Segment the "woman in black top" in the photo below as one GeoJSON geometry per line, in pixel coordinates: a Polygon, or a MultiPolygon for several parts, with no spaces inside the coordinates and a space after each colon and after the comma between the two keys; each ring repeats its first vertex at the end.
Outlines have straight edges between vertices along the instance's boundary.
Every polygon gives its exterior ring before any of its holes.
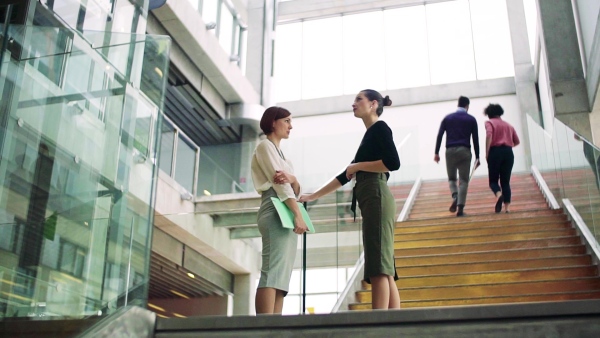
{"type": "Polygon", "coordinates": [[[365,268],[364,278],[366,282],[372,284],[372,309],[381,309],[400,308],[400,297],[395,282],[398,278],[395,270],[394,253],[394,231],[396,211],[395,202],[387,183],[389,172],[400,168],[400,160],[393,139],[391,130],[384,121],[378,121],[384,106],[388,106],[392,103],[388,95],[384,98],[376,91],[368,89],[359,92],[352,105],[355,117],[361,118],[367,129],[355,156],[344,172],[334,178],[316,192],[299,197],[301,202],[306,202],[315,200],[334,191],[354,178],[356,179],[353,197],[357,199],[363,218],[363,242],[365,257],[365,268]]]}

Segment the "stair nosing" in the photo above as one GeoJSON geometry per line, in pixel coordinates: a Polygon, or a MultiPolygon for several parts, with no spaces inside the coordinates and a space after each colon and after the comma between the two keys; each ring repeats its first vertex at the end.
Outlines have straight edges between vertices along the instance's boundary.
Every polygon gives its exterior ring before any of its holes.
{"type": "Polygon", "coordinates": [[[473,235],[462,236],[450,237],[438,237],[426,239],[412,239],[402,240],[398,239],[398,240],[394,239],[394,243],[402,243],[415,242],[435,240],[454,239],[461,239],[483,237],[503,235],[529,234],[538,233],[545,233],[553,231],[567,230],[571,230],[575,231],[575,228],[565,228],[561,229],[548,229],[533,231],[514,232],[506,233],[491,234],[473,235]]]}
{"type": "Polygon", "coordinates": [[[456,262],[440,264],[415,265],[404,265],[400,267],[395,267],[400,269],[404,268],[427,267],[438,267],[458,265],[464,265],[479,264],[490,263],[513,262],[531,261],[542,260],[550,260],[570,258],[577,259],[588,257],[592,258],[590,254],[578,254],[580,255],[556,256],[545,257],[533,258],[528,258],[508,260],[479,261],[461,262],[456,262]]]}

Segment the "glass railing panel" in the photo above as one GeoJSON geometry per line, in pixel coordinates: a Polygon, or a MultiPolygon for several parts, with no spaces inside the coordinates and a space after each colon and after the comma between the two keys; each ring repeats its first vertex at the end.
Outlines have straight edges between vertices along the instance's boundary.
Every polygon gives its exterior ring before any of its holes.
{"type": "Polygon", "coordinates": [[[194,182],[198,159],[197,161],[198,148],[188,139],[180,133],[178,133],[177,148],[175,172],[175,176],[174,177],[177,182],[190,193],[194,193],[194,182]]]}
{"type": "Polygon", "coordinates": [[[569,199],[596,238],[600,240],[600,196],[598,174],[598,168],[600,152],[597,148],[560,121],[556,119],[553,122],[551,133],[545,131],[528,117],[528,127],[531,147],[532,163],[537,166],[552,192],[559,202],[565,198],[569,199]]]}
{"type": "Polygon", "coordinates": [[[39,249],[42,255],[36,267],[22,267],[20,263],[27,259],[23,254],[24,248],[31,252],[39,246],[34,239],[27,237],[26,228],[34,226],[25,222],[4,223],[0,225],[0,232],[4,238],[0,245],[0,318],[19,318],[23,317],[44,319],[63,318],[81,318],[91,316],[106,315],[126,304],[144,304],[146,295],[135,290],[147,287],[148,280],[145,272],[144,259],[148,251],[147,226],[134,217],[119,220],[111,219],[89,219],[78,222],[59,216],[49,216],[43,224],[43,241],[39,249]],[[123,227],[123,236],[111,236],[117,224],[130,224],[129,228],[123,227]]]}
{"type": "Polygon", "coordinates": [[[595,220],[598,213],[597,206],[599,195],[597,181],[595,176],[597,159],[597,149],[582,137],[578,135],[560,121],[557,121],[555,131],[560,142],[558,147],[563,158],[560,168],[560,175],[562,179],[562,194],[563,198],[568,198],[575,207],[589,228],[595,233],[595,220]]]}
{"type": "Polygon", "coordinates": [[[552,144],[552,135],[548,133],[543,129],[527,114],[527,123],[532,164],[536,166],[545,180],[549,188],[555,196],[560,196],[560,189],[559,178],[555,167],[552,144]]]}
{"type": "Polygon", "coordinates": [[[163,119],[160,132],[160,146],[159,163],[160,169],[170,176],[172,175],[173,169],[172,167],[173,165],[175,141],[176,130],[169,121],[163,119]]]}
{"type": "Polygon", "coordinates": [[[169,38],[144,35],[98,33],[106,38],[105,43],[95,47],[80,33],[66,29],[26,26],[10,26],[0,74],[0,87],[2,91],[0,137],[0,223],[4,224],[0,244],[0,266],[5,281],[0,292],[5,292],[0,311],[3,316],[81,318],[98,312],[109,306],[119,307],[134,302],[145,304],[157,169],[156,152],[162,100],[160,90],[165,82],[158,74],[167,74],[169,38]],[[156,65],[165,65],[136,85],[132,76],[146,66],[137,59],[153,58],[156,65]],[[127,61],[127,69],[117,69],[109,60],[115,54],[127,61]],[[154,54],[145,46],[163,44],[167,48],[154,54]],[[158,89],[153,93],[143,93],[139,87],[158,89]],[[30,303],[25,308],[20,305],[19,300],[30,303]],[[111,45],[112,38],[124,45],[111,45]],[[156,82],[146,86],[143,82],[156,82]],[[124,46],[130,54],[124,54],[124,46]]]}
{"type": "Polygon", "coordinates": [[[204,146],[200,148],[197,189],[198,195],[212,195],[238,193],[251,192],[255,192],[250,172],[250,168],[251,158],[257,142],[242,142],[242,143],[218,145],[214,146],[204,146]]]}

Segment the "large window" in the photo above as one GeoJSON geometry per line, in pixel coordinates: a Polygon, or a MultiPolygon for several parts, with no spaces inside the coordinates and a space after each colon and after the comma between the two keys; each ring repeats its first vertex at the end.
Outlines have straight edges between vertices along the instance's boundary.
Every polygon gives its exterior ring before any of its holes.
{"type": "Polygon", "coordinates": [[[351,95],[364,88],[385,90],[514,76],[514,70],[507,12],[505,0],[458,0],[438,3],[382,10],[303,21],[278,26],[275,50],[275,79],[277,86],[274,100],[278,102],[342,95],[351,95]]]}
{"type": "Polygon", "coordinates": [[[302,62],[307,66],[302,68],[302,98],[306,99],[318,97],[339,95],[341,94],[342,76],[343,69],[341,56],[342,52],[342,42],[340,38],[342,35],[342,21],[341,17],[331,18],[304,22],[303,27],[303,41],[302,62]]]}

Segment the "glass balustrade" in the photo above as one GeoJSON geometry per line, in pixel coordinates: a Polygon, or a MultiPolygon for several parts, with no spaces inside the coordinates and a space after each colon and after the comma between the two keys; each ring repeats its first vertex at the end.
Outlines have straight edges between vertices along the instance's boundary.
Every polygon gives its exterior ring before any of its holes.
{"type": "Polygon", "coordinates": [[[165,83],[168,70],[170,37],[87,31],[79,32],[64,28],[9,25],[1,26],[0,75],[0,194],[0,317],[5,318],[29,317],[34,319],[77,318],[104,314],[128,304],[146,306],[157,168],[157,152],[165,83]]]}
{"type": "Polygon", "coordinates": [[[147,220],[137,217],[130,217],[123,219],[75,219],[55,213],[44,220],[42,227],[43,238],[40,245],[35,237],[28,236],[28,228],[37,226],[23,221],[0,224],[0,254],[0,318],[19,318],[24,317],[43,320],[58,318],[72,319],[108,315],[126,304],[145,306],[148,283],[147,264],[147,256],[149,252],[149,228],[147,220]],[[22,261],[35,259],[32,254],[37,254],[41,257],[36,265],[23,267],[22,261]],[[115,236],[114,226],[121,226],[121,236],[115,236]]]}
{"type": "Polygon", "coordinates": [[[528,131],[530,140],[532,164],[538,168],[550,189],[559,203],[564,199],[569,199],[598,241],[600,237],[600,188],[598,172],[600,165],[600,150],[594,145],[557,119],[553,119],[551,125],[544,129],[537,124],[528,116],[528,131]]]}

